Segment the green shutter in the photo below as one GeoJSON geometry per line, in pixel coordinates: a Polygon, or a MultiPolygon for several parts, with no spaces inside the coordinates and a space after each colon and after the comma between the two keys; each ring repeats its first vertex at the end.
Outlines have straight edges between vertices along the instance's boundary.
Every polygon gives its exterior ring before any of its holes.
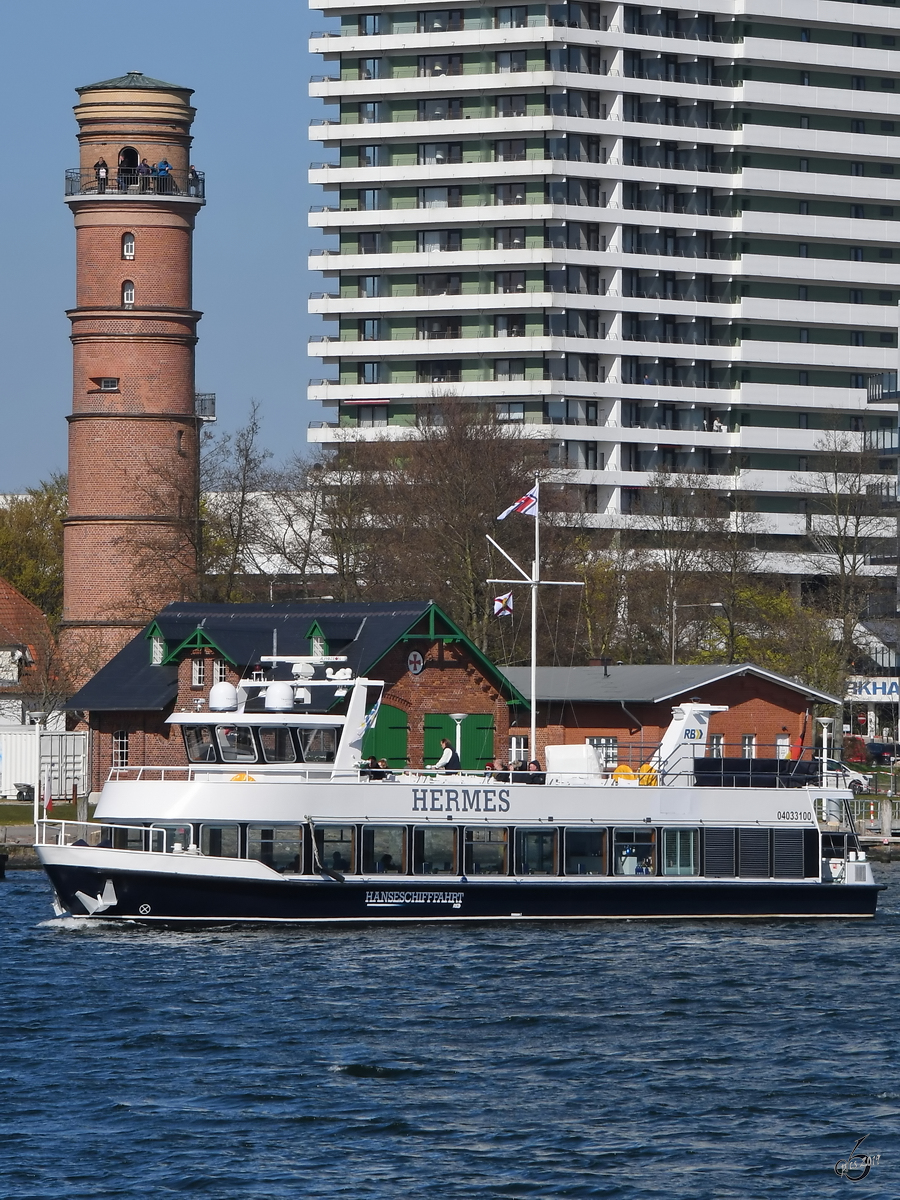
{"type": "Polygon", "coordinates": [[[374,728],[366,732],[363,742],[362,751],[364,758],[374,754],[377,759],[386,759],[390,767],[396,770],[405,770],[408,764],[408,723],[407,714],[394,706],[381,704],[374,728]]]}
{"type": "MultiPolygon", "coordinates": [[[[471,714],[462,722],[460,743],[461,751],[460,758],[462,770],[479,770],[494,757],[494,722],[492,714],[471,714]]],[[[442,754],[440,740],[446,737],[455,748],[456,742],[456,723],[449,715],[433,713],[424,717],[424,765],[432,766],[442,754]]]]}

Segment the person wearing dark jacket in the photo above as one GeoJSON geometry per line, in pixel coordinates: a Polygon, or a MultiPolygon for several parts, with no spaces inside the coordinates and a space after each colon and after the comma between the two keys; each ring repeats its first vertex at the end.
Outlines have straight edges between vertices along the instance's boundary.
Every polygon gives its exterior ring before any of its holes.
{"type": "Polygon", "coordinates": [[[461,768],[460,760],[458,755],[448,739],[441,738],[442,753],[439,759],[435,765],[435,770],[447,773],[458,772],[461,768]]]}
{"type": "Polygon", "coordinates": [[[539,760],[531,760],[528,764],[526,780],[527,784],[544,784],[546,780],[546,776],[542,769],[539,760]]]}

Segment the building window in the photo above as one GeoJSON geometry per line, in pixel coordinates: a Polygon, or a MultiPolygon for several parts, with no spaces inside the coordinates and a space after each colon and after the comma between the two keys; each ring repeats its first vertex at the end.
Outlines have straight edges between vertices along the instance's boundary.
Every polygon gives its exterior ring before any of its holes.
{"type": "Polygon", "coordinates": [[[101,391],[115,392],[119,390],[119,382],[118,378],[110,377],[102,377],[99,381],[99,386],[101,391]]]}
{"type": "Polygon", "coordinates": [[[496,414],[498,422],[524,421],[524,402],[510,402],[497,404],[496,414]]]}
{"type": "Polygon", "coordinates": [[[223,659],[213,659],[213,684],[223,683],[228,681],[228,663],[223,659]]]}
{"type": "Polygon", "coordinates": [[[741,749],[742,757],[751,758],[755,758],[756,740],[756,734],[743,734],[741,737],[741,749]]]}
{"type": "Polygon", "coordinates": [[[122,238],[122,258],[128,260],[133,260],[135,256],[135,234],[126,231],[122,238]]]}
{"type": "Polygon", "coordinates": [[[494,364],[494,379],[500,381],[520,381],[525,379],[525,359],[495,359],[494,364]]]}
{"type": "Polygon", "coordinates": [[[357,425],[361,428],[368,428],[383,427],[387,425],[388,405],[364,405],[356,407],[357,419],[357,425]]]}
{"type": "Polygon", "coordinates": [[[358,323],[358,332],[359,340],[374,341],[380,340],[380,320],[377,318],[363,318],[358,323]]]}
{"type": "Polygon", "coordinates": [[[495,249],[516,250],[525,249],[525,227],[507,227],[495,229],[495,249]]]}
{"type": "Polygon", "coordinates": [[[527,26],[527,6],[513,6],[495,8],[495,28],[523,28],[527,26]]]}
{"type": "Polygon", "coordinates": [[[202,657],[195,657],[191,659],[191,687],[203,687],[206,683],[206,660],[202,657]]]}
{"type": "Polygon", "coordinates": [[[618,738],[613,736],[600,736],[586,738],[587,744],[593,746],[597,752],[603,769],[614,769],[618,764],[618,738]]]}
{"type": "Polygon", "coordinates": [[[527,68],[527,56],[525,50],[514,50],[510,51],[496,51],[495,60],[497,73],[515,73],[524,72],[527,68]]]}
{"type": "Polygon", "coordinates": [[[377,35],[380,31],[380,14],[363,14],[358,17],[358,30],[360,35],[365,36],[372,36],[377,35]]]}
{"type": "Polygon", "coordinates": [[[162,637],[154,636],[151,641],[151,664],[158,665],[162,663],[165,657],[166,645],[165,641],[162,637]]]}
{"type": "Polygon", "coordinates": [[[324,636],[320,635],[313,635],[310,640],[311,655],[315,657],[325,657],[328,652],[327,642],[324,636]]]}
{"type": "Polygon", "coordinates": [[[121,291],[122,303],[124,307],[129,308],[133,306],[135,302],[135,286],[133,281],[127,280],[123,282],[121,291]]]}
{"type": "Polygon", "coordinates": [[[123,768],[129,766],[129,732],[126,730],[118,730],[113,733],[112,742],[112,768],[123,768]]]}
{"type": "Polygon", "coordinates": [[[358,71],[359,79],[364,80],[368,80],[379,79],[381,72],[381,58],[361,58],[358,63],[358,71]]]}
{"type": "Polygon", "coordinates": [[[379,364],[376,360],[372,362],[362,362],[358,364],[357,371],[357,379],[359,384],[369,384],[373,385],[379,383],[379,364]]]}
{"type": "Polygon", "coordinates": [[[362,276],[358,278],[358,296],[365,298],[377,298],[379,295],[379,276],[362,276]]]}
{"type": "Polygon", "coordinates": [[[709,734],[708,753],[709,757],[724,757],[725,745],[724,733],[709,734]]]}

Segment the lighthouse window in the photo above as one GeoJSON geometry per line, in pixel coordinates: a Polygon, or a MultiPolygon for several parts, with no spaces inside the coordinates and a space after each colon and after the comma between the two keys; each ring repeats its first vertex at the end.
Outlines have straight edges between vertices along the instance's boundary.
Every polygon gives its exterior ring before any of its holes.
{"type": "Polygon", "coordinates": [[[522,875],[556,875],[556,857],[557,831],[553,829],[516,829],[516,873],[522,875]]]}
{"type": "Polygon", "coordinates": [[[284,763],[290,763],[296,761],[296,752],[289,728],[282,727],[280,728],[263,728],[259,729],[259,735],[264,757],[267,762],[284,763]]]}
{"type": "Polygon", "coordinates": [[[122,240],[122,258],[128,260],[133,260],[135,256],[135,237],[133,233],[128,232],[123,235],[122,240]]]}
{"type": "Polygon", "coordinates": [[[413,834],[413,873],[418,874],[456,874],[456,830],[451,827],[438,827],[427,826],[415,828],[413,834]]]}
{"type": "Polygon", "coordinates": [[[119,383],[118,378],[108,377],[102,377],[99,381],[99,386],[101,391],[118,391],[119,383]]]}
{"type": "Polygon", "coordinates": [[[135,287],[133,281],[127,280],[122,285],[122,305],[128,307],[132,306],[135,302],[135,287]]]}
{"type": "Polygon", "coordinates": [[[605,875],[607,871],[606,864],[606,830],[591,828],[586,829],[568,828],[565,832],[565,874],[570,875],[605,875]]]}
{"type": "Polygon", "coordinates": [[[508,832],[505,828],[470,828],[465,830],[465,868],[466,874],[494,875],[507,874],[508,832]]]}
{"type": "Polygon", "coordinates": [[[362,832],[363,864],[363,872],[367,874],[397,874],[406,872],[405,853],[405,827],[365,826],[362,832]]]}
{"type": "Polygon", "coordinates": [[[656,830],[644,826],[642,828],[617,828],[614,832],[614,869],[616,875],[656,875],[656,830]]]}
{"type": "Polygon", "coordinates": [[[247,727],[225,725],[215,727],[219,751],[224,762],[255,762],[257,757],[251,730],[247,727]]]}

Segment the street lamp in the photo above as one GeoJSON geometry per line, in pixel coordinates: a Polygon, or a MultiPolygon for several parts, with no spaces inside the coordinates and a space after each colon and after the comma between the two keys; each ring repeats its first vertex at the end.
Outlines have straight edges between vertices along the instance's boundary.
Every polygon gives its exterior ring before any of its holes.
{"type": "Polygon", "coordinates": [[[678,609],[701,607],[706,607],[724,609],[725,605],[720,602],[704,602],[700,603],[681,604],[673,603],[671,623],[671,665],[675,666],[676,650],[676,615],[678,609]]]}
{"type": "Polygon", "coordinates": [[[461,725],[468,714],[462,713],[449,714],[456,725],[455,746],[457,757],[461,756],[461,725]]]}
{"type": "Polygon", "coordinates": [[[43,724],[50,714],[42,711],[32,711],[27,714],[28,720],[34,724],[36,737],[36,752],[35,781],[33,801],[33,818],[36,829],[40,814],[40,808],[42,787],[41,764],[41,735],[43,724]]]}

